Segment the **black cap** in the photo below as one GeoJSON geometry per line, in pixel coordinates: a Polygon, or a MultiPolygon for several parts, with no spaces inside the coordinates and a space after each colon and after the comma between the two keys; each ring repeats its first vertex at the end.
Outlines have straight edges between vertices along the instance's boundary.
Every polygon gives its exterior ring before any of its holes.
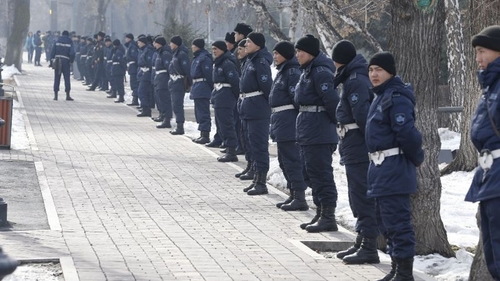
{"type": "Polygon", "coordinates": [[[237,23],[236,28],[235,26],[234,31],[244,35],[246,38],[253,30],[250,26],[244,23],[237,23]]]}
{"type": "Polygon", "coordinates": [[[242,39],[244,40],[240,40],[239,44],[238,42],[238,47],[244,47],[247,41],[247,39],[242,39]]]}
{"type": "Polygon", "coordinates": [[[394,58],[392,54],[388,52],[380,52],[373,55],[373,56],[370,60],[368,66],[369,68],[372,64],[378,66],[382,68],[390,74],[395,75],[396,75],[396,69],[395,62],[394,58]]]}
{"type": "Polygon", "coordinates": [[[39,34],[42,32],[39,30],[38,29],[36,33],[39,34]]]}
{"type": "Polygon", "coordinates": [[[192,45],[194,45],[199,48],[202,49],[204,49],[205,45],[204,39],[200,38],[196,38],[198,39],[193,40],[192,45]]]}
{"type": "Polygon", "coordinates": [[[286,59],[289,60],[293,58],[295,54],[295,51],[294,46],[291,42],[287,41],[279,41],[275,46],[273,50],[277,52],[286,59]]]}
{"type": "Polygon", "coordinates": [[[249,39],[254,43],[261,48],[264,48],[266,43],[264,35],[261,33],[253,32],[249,34],[248,35],[248,39],[249,39]]]}
{"type": "Polygon", "coordinates": [[[125,37],[130,39],[133,40],[134,40],[134,35],[130,33],[128,33],[125,37]]]}
{"type": "Polygon", "coordinates": [[[69,32],[66,30],[65,29],[62,33],[62,35],[67,36],[69,36],[69,32]]]}
{"type": "Polygon", "coordinates": [[[145,36],[141,37],[139,37],[137,41],[142,42],[142,43],[147,44],[148,42],[148,38],[145,36]]]}
{"type": "Polygon", "coordinates": [[[473,47],[479,46],[495,51],[500,52],[500,26],[498,25],[494,25],[487,27],[478,34],[472,37],[472,43],[473,47]]]}
{"type": "Polygon", "coordinates": [[[155,43],[157,43],[163,46],[165,46],[167,43],[165,38],[161,36],[160,36],[155,39],[155,43]]]}
{"type": "Polygon", "coordinates": [[[236,44],[235,37],[235,33],[233,32],[229,33],[228,31],[225,36],[225,41],[226,41],[232,44],[236,44]]]}
{"type": "Polygon", "coordinates": [[[182,45],[182,38],[180,36],[176,35],[177,36],[173,36],[170,40],[171,43],[173,43],[178,46],[182,45]]]}
{"type": "Polygon", "coordinates": [[[120,46],[121,44],[120,40],[119,39],[115,39],[113,42],[113,45],[116,46],[120,46]]]}
{"type": "Polygon", "coordinates": [[[99,36],[103,38],[105,37],[105,33],[101,31],[100,31],[96,34],[99,36]]]}
{"type": "Polygon", "coordinates": [[[227,52],[227,46],[225,42],[223,41],[214,41],[216,42],[212,43],[212,46],[214,46],[219,49],[225,52],[226,50],[227,52]]]}
{"type": "Polygon", "coordinates": [[[107,42],[112,42],[111,38],[107,37],[107,39],[106,37],[104,41],[107,42]]]}
{"type": "Polygon", "coordinates": [[[309,34],[296,41],[295,48],[306,52],[310,54],[315,57],[319,54],[320,48],[320,46],[319,39],[315,38],[313,35],[309,34]]]}
{"type": "Polygon", "coordinates": [[[351,62],[355,57],[356,55],[356,51],[355,47],[350,41],[346,40],[341,40],[334,45],[332,53],[332,60],[338,63],[343,64],[347,64],[351,62]]]}

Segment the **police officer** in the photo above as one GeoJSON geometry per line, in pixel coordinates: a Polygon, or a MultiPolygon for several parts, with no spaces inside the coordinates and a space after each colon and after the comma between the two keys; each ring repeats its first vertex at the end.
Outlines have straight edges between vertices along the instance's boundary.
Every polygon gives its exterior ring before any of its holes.
{"type": "Polygon", "coordinates": [[[213,63],[212,56],[205,48],[205,43],[203,39],[199,38],[194,40],[193,40],[191,48],[193,53],[193,60],[191,66],[190,74],[193,84],[190,93],[190,99],[194,99],[194,107],[196,121],[198,124],[198,129],[200,132],[200,137],[192,140],[196,143],[205,144],[210,142],[211,121],[210,110],[210,99],[213,88],[212,75],[213,63]]]}
{"type": "Polygon", "coordinates": [[[49,62],[50,60],[50,53],[53,46],[53,38],[52,33],[49,29],[44,35],[42,39],[43,41],[43,46],[44,48],[46,61],[49,62]]]}
{"type": "Polygon", "coordinates": [[[105,72],[103,63],[105,55],[104,54],[104,50],[105,46],[103,41],[105,36],[104,32],[101,31],[97,33],[97,40],[94,46],[93,51],[92,60],[92,64],[94,71],[94,78],[91,86],[86,90],[90,91],[94,91],[101,83],[105,72]]]}
{"type": "Polygon", "coordinates": [[[36,66],[41,66],[40,61],[41,57],[42,47],[43,42],[41,38],[41,32],[39,29],[34,36],[35,53],[34,64],[36,66]]]}
{"type": "Polygon", "coordinates": [[[312,35],[307,35],[298,40],[295,45],[297,60],[301,66],[302,72],[295,93],[295,102],[299,104],[299,114],[296,121],[297,141],[300,146],[301,154],[305,167],[306,175],[313,192],[313,200],[317,208],[317,216],[309,223],[302,224],[301,227],[310,232],[337,231],[335,212],[337,197],[336,185],[333,178],[332,155],[336,148],[338,140],[335,128],[336,121],[335,111],[339,101],[338,95],[334,87],[333,76],[335,69],[333,62],[319,49],[319,40],[312,35]]]}
{"type": "Polygon", "coordinates": [[[112,81],[112,85],[111,89],[114,96],[119,96],[115,103],[119,103],[124,102],[124,97],[125,93],[124,88],[124,79],[127,67],[126,64],[125,54],[125,50],[121,43],[117,38],[113,42],[113,48],[111,54],[110,54],[112,62],[111,61],[110,81],[112,81]]]}
{"type": "Polygon", "coordinates": [[[169,67],[170,80],[169,80],[168,84],[172,99],[172,106],[176,119],[177,127],[169,133],[175,135],[184,135],[184,124],[185,120],[184,113],[184,96],[191,84],[190,73],[190,62],[188,56],[188,49],[183,43],[181,37],[176,35],[171,38],[170,42],[170,46],[173,52],[173,57],[169,67]]]}
{"type": "Polygon", "coordinates": [[[337,257],[341,259],[348,264],[379,263],[377,248],[377,241],[378,231],[376,219],[375,199],[367,197],[367,173],[369,164],[368,153],[364,136],[368,111],[370,104],[373,99],[373,94],[371,90],[371,83],[368,76],[367,62],[361,54],[357,54],[354,46],[349,40],[341,40],[333,48],[332,58],[337,69],[334,81],[334,85],[337,90],[342,84],[340,101],[336,110],[337,123],[337,131],[339,138],[339,152],[346,171],[348,186],[349,201],[353,215],[357,218],[356,227],[357,236],[355,244],[351,248],[337,253],[337,257]]]}
{"type": "Polygon", "coordinates": [[[80,54],[76,57],[77,62],[77,66],[79,70],[81,75],[79,81],[85,81],[86,73],[86,69],[84,64],[82,64],[83,57],[84,55],[86,59],[87,48],[86,47],[86,36],[81,36],[78,45],[79,43],[79,50],[80,54]]]}
{"type": "MultiPolygon", "coordinates": [[[[110,37],[106,37],[105,42],[104,54],[104,58],[103,62],[105,67],[104,69],[104,73],[101,86],[102,84],[101,90],[109,90],[107,93],[110,94],[106,97],[108,98],[116,98],[116,91],[113,91],[113,77],[111,72],[113,64],[113,58],[112,60],[113,53],[116,49],[110,37]],[[109,88],[108,85],[110,85],[112,89],[109,89],[109,88]]],[[[121,46],[121,42],[119,42],[120,44],[121,46]]]]}
{"type": "Polygon", "coordinates": [[[51,64],[55,71],[54,84],[54,100],[58,100],[58,95],[60,83],[61,74],[63,74],[65,82],[65,86],[66,98],[67,101],[74,101],[70,96],[71,85],[70,76],[70,64],[72,64],[75,58],[75,51],[72,40],[69,37],[69,32],[65,30],[62,35],[54,45],[50,53],[51,64]]]}
{"type": "Polygon", "coordinates": [[[168,68],[172,59],[172,53],[170,47],[167,43],[166,39],[160,36],[155,39],[154,45],[157,51],[157,54],[155,62],[155,76],[154,80],[155,96],[155,100],[163,122],[155,127],[160,128],[171,128],[170,121],[172,117],[172,107],[170,91],[169,92],[168,85],[169,75],[168,68]]]}
{"type": "Polygon", "coordinates": [[[131,106],[137,106],[139,105],[137,93],[138,84],[137,77],[138,68],[137,65],[137,61],[138,49],[136,41],[134,41],[134,34],[128,33],[125,37],[125,45],[126,50],[127,72],[129,76],[130,86],[132,93],[132,102],[126,105],[131,106]]]}
{"type": "Polygon", "coordinates": [[[80,36],[75,34],[72,37],[74,48],[75,46],[75,59],[72,65],[72,69],[73,75],[76,80],[81,80],[81,73],[79,68],[78,68],[80,56],[80,36]]]}
{"type": "Polygon", "coordinates": [[[237,46],[235,39],[235,32],[230,32],[232,33],[227,32],[225,36],[225,43],[227,47],[227,50],[234,54],[235,50],[236,50],[237,46]]]}
{"type": "Polygon", "coordinates": [[[268,193],[266,183],[269,166],[269,154],[268,149],[269,129],[271,109],[269,103],[269,96],[272,84],[272,79],[270,65],[273,60],[272,56],[267,49],[265,45],[265,36],[261,33],[249,33],[245,47],[248,57],[240,80],[241,102],[239,105],[239,111],[242,123],[244,137],[249,145],[247,149],[251,151],[252,158],[255,162],[255,175],[252,184],[243,190],[249,195],[260,195],[268,193]]]}
{"type": "Polygon", "coordinates": [[[151,117],[151,109],[154,105],[151,96],[151,80],[152,60],[153,52],[148,46],[148,41],[147,37],[139,37],[137,43],[139,48],[138,59],[137,64],[139,69],[137,76],[139,82],[138,91],[138,96],[143,111],[139,113],[136,117],[151,117]]]}
{"type": "Polygon", "coordinates": [[[404,83],[396,73],[395,61],[391,53],[381,52],[374,55],[369,61],[369,77],[373,86],[372,90],[377,96],[371,105],[368,113],[365,136],[371,162],[368,171],[368,197],[376,199],[377,207],[380,214],[380,221],[387,239],[391,257],[395,260],[396,274],[392,280],[413,280],[412,272],[415,249],[415,236],[411,220],[411,213],[410,194],[417,191],[416,168],[424,161],[424,153],[422,149],[422,139],[421,135],[414,125],[415,117],[414,107],[415,99],[411,85],[404,83]]]}
{"type": "Polygon", "coordinates": [[[219,124],[219,131],[223,141],[227,147],[224,155],[218,158],[218,162],[233,162],[238,161],[235,149],[237,144],[236,133],[234,126],[234,107],[239,94],[239,77],[236,63],[236,59],[232,53],[227,49],[227,45],[222,41],[215,41],[212,45],[212,50],[215,58],[214,62],[213,77],[214,87],[211,100],[215,113],[216,123],[219,124]]]}
{"type": "Polygon", "coordinates": [[[500,25],[494,25],[486,28],[472,38],[472,44],[475,49],[476,61],[479,65],[480,70],[478,74],[479,81],[483,92],[472,120],[471,137],[472,142],[480,154],[479,159],[479,166],[476,171],[465,200],[471,202],[480,201],[481,226],[484,255],[487,267],[494,280],[500,280],[500,221],[498,215],[498,208],[500,201],[500,191],[498,187],[500,182],[500,111],[498,94],[500,90],[500,25]]]}
{"type": "Polygon", "coordinates": [[[309,210],[305,197],[305,191],[307,187],[302,173],[303,167],[300,157],[299,147],[296,143],[295,131],[295,121],[298,114],[298,110],[294,104],[295,87],[299,79],[300,74],[299,65],[295,56],[294,45],[287,41],[281,41],[276,44],[273,50],[274,63],[278,71],[272,86],[269,98],[269,102],[272,109],[270,134],[273,141],[277,142],[279,165],[285,177],[290,194],[290,196],[284,201],[275,205],[285,211],[309,210]]]}
{"type": "MultiPolygon", "coordinates": [[[[87,51],[86,62],[85,62],[87,70],[89,75],[88,76],[89,80],[88,80],[83,84],[89,86],[93,83],[95,76],[95,68],[93,64],[94,53],[95,41],[92,37],[88,37],[90,38],[87,38],[87,51]]],[[[98,36],[93,36],[96,37],[98,36]]]]}

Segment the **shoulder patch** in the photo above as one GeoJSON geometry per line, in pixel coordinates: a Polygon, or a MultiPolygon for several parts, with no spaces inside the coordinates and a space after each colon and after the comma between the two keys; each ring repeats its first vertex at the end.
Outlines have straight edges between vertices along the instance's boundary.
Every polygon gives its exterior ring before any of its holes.
{"type": "Polygon", "coordinates": [[[351,74],[349,79],[352,80],[356,79],[357,77],[357,73],[355,72],[352,74],[351,74]]]}
{"type": "Polygon", "coordinates": [[[261,81],[263,82],[267,82],[268,80],[268,75],[266,74],[262,74],[261,77],[261,81]]]}
{"type": "Polygon", "coordinates": [[[397,92],[393,93],[392,94],[393,99],[395,97],[399,97],[402,95],[399,93],[395,93],[397,92]]]}
{"type": "Polygon", "coordinates": [[[354,93],[350,95],[350,102],[353,104],[357,104],[357,103],[359,100],[359,95],[356,93],[354,93]]]}
{"type": "Polygon", "coordinates": [[[264,58],[262,58],[258,61],[262,64],[268,64],[267,60],[264,58]]]}
{"type": "Polygon", "coordinates": [[[396,113],[395,116],[396,123],[399,125],[403,125],[405,121],[405,114],[403,113],[396,113]]]}
{"type": "Polygon", "coordinates": [[[187,61],[183,60],[182,63],[182,65],[186,65],[187,63],[187,61]]]}
{"type": "Polygon", "coordinates": [[[231,71],[228,73],[228,77],[232,78],[234,75],[233,71],[231,71]]]}
{"type": "Polygon", "coordinates": [[[320,66],[315,68],[317,72],[318,73],[326,70],[325,69],[323,66],[320,66]]]}
{"type": "Polygon", "coordinates": [[[324,83],[320,85],[321,90],[322,92],[326,92],[327,91],[329,87],[328,83],[324,83]]]}
{"type": "Polygon", "coordinates": [[[295,94],[295,91],[296,87],[295,86],[291,86],[290,85],[289,90],[291,94],[295,94]]]}

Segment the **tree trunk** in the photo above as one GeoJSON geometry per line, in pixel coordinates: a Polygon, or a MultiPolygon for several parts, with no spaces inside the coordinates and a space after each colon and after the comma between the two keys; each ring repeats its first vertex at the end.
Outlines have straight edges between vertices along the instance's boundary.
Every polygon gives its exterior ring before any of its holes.
{"type": "MultiPolygon", "coordinates": [[[[448,82],[449,84],[451,95],[451,106],[463,106],[464,89],[463,84],[465,80],[466,66],[466,62],[464,50],[464,37],[463,33],[462,22],[458,0],[445,0],[446,15],[445,26],[447,38],[447,52],[449,76],[448,82]]],[[[460,122],[461,118],[461,113],[454,113],[449,114],[450,122],[450,129],[457,132],[461,132],[460,122]]]]}
{"type": "Polygon", "coordinates": [[[7,42],[7,46],[5,62],[6,65],[14,65],[19,71],[23,70],[21,69],[23,50],[24,43],[27,35],[30,22],[30,0],[10,0],[11,2],[15,2],[14,7],[14,15],[12,28],[7,42]]]}
{"type": "Polygon", "coordinates": [[[99,0],[97,9],[98,19],[98,30],[95,31],[102,31],[106,33],[109,33],[107,32],[106,19],[106,14],[107,8],[111,0],[99,0]]]}
{"type": "Polygon", "coordinates": [[[440,62],[441,54],[441,43],[443,39],[444,16],[444,5],[442,0],[430,1],[429,6],[419,7],[414,0],[391,0],[391,6],[392,24],[390,30],[389,46],[396,59],[398,72],[404,75],[403,79],[413,85],[417,102],[416,124],[422,134],[426,158],[424,162],[418,169],[417,178],[419,190],[412,198],[413,221],[416,237],[416,251],[418,255],[437,253],[447,257],[455,256],[448,241],[446,232],[440,216],[441,181],[438,166],[438,156],[440,148],[440,141],[437,129],[437,113],[439,69],[436,62],[440,62]]]}
{"type": "Polygon", "coordinates": [[[291,3],[291,10],[292,12],[290,20],[289,29],[289,34],[288,36],[291,42],[295,42],[296,38],[297,20],[298,20],[299,10],[299,1],[297,0],[292,0],[291,3]]]}
{"type": "MultiPolygon", "coordinates": [[[[479,241],[477,246],[476,251],[469,276],[469,281],[494,281],[487,268],[484,256],[483,248],[482,233],[480,233],[479,241]]],[[[476,216],[478,227],[481,231],[480,225],[481,221],[479,206],[477,211],[476,216]]]]}
{"type": "Polygon", "coordinates": [[[311,1],[302,1],[302,4],[313,20],[312,22],[327,53],[327,55],[331,54],[333,47],[335,43],[343,38],[332,25],[327,16],[318,7],[317,1],[311,1]]]}
{"type": "Polygon", "coordinates": [[[266,22],[269,28],[268,32],[275,40],[279,41],[286,40],[290,40],[290,38],[283,33],[279,26],[279,25],[269,12],[266,5],[264,1],[250,0],[245,1],[256,11],[258,19],[258,25],[266,22]]]}

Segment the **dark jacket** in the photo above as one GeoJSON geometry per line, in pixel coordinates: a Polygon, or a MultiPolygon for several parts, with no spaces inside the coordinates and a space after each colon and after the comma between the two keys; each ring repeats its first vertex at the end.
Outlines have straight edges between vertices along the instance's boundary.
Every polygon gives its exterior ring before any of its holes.
{"type": "Polygon", "coordinates": [[[139,82],[151,82],[152,62],[153,50],[146,45],[139,49],[137,65],[138,65],[138,70],[137,77],[139,82]]]}
{"type": "Polygon", "coordinates": [[[269,103],[269,96],[272,85],[272,76],[270,66],[273,60],[272,56],[265,47],[247,56],[247,60],[243,69],[240,81],[240,91],[243,93],[249,93],[262,91],[263,95],[252,97],[243,98],[239,104],[240,119],[269,119],[270,117],[271,111],[269,103]]]}
{"type": "Polygon", "coordinates": [[[113,48],[112,55],[111,61],[112,59],[111,75],[113,76],[117,76],[121,77],[125,76],[127,67],[126,62],[125,55],[125,51],[124,47],[122,45],[118,46],[114,46],[113,48]]]}
{"type": "Polygon", "coordinates": [[[33,42],[36,47],[41,47],[42,43],[43,45],[42,39],[41,39],[39,34],[34,34],[33,42]]]}
{"type": "Polygon", "coordinates": [[[168,85],[169,75],[168,68],[172,59],[172,54],[169,45],[166,45],[156,51],[157,55],[156,54],[156,59],[154,63],[155,69],[156,74],[154,78],[154,85],[155,89],[168,89],[168,85]],[[163,72],[164,69],[167,72],[163,72]],[[160,73],[157,72],[160,71],[160,73]]]}
{"type": "MultiPolygon", "coordinates": [[[[493,128],[492,121],[499,132],[500,130],[500,58],[497,59],[490,63],[484,71],[480,71],[478,76],[483,92],[476,111],[472,119],[471,134],[471,141],[479,153],[486,149],[492,151],[500,149],[500,136],[498,136],[493,128]]],[[[486,174],[483,182],[483,178],[485,171],[481,166],[477,168],[469,190],[464,200],[473,202],[486,200],[500,197],[500,157],[493,160],[492,166],[486,174]]]]}
{"type": "Polygon", "coordinates": [[[381,165],[377,166],[371,161],[368,173],[368,196],[375,197],[399,194],[406,194],[415,193],[417,188],[416,169],[424,160],[424,153],[422,149],[422,137],[419,131],[414,127],[415,117],[414,109],[415,103],[414,93],[411,85],[403,83],[400,77],[396,76],[379,86],[372,89],[377,96],[370,106],[365,133],[366,144],[369,152],[381,151],[393,148],[400,148],[403,154],[387,157],[381,165]]]}
{"type": "Polygon", "coordinates": [[[191,85],[190,71],[190,61],[188,55],[188,51],[187,47],[182,43],[173,53],[172,60],[169,66],[169,72],[170,76],[175,75],[179,75],[184,77],[176,80],[170,79],[169,82],[169,91],[184,92],[187,90],[186,87],[191,85]]]}
{"type": "Polygon", "coordinates": [[[125,43],[126,53],[127,71],[129,75],[137,75],[138,69],[137,63],[138,57],[138,47],[136,41],[131,41],[127,43],[125,43]]]}
{"type": "Polygon", "coordinates": [[[50,58],[51,60],[57,57],[61,58],[62,63],[73,63],[73,62],[75,58],[75,50],[73,45],[73,41],[68,36],[64,35],[59,37],[57,41],[53,46],[50,53],[50,58]]]}
{"type": "Polygon", "coordinates": [[[337,74],[334,80],[336,89],[341,84],[343,85],[339,103],[336,111],[337,123],[345,125],[354,123],[358,125],[359,129],[348,130],[343,139],[340,139],[339,150],[343,163],[350,164],[369,161],[368,156],[368,152],[365,141],[365,131],[367,115],[373,96],[371,89],[372,85],[368,76],[368,67],[367,62],[361,54],[358,54],[350,63],[337,70],[337,74]]]}
{"type": "Polygon", "coordinates": [[[277,66],[278,72],[273,83],[270,94],[269,99],[270,106],[273,108],[286,105],[293,105],[296,107],[293,109],[272,113],[271,118],[271,122],[270,135],[273,141],[280,142],[291,141],[295,141],[296,137],[296,120],[298,113],[298,106],[294,105],[295,89],[297,83],[300,77],[299,65],[297,60],[294,56],[292,59],[288,60],[277,66]]]}
{"type": "Polygon", "coordinates": [[[324,106],[327,111],[317,112],[300,112],[297,117],[296,126],[297,142],[301,145],[332,144],[338,144],[338,139],[336,129],[336,118],[335,114],[336,108],[339,102],[339,97],[335,89],[333,80],[335,71],[335,67],[332,60],[327,57],[322,51],[312,61],[305,65],[301,66],[302,73],[295,90],[295,103],[301,106],[324,106]]]}
{"type": "Polygon", "coordinates": [[[193,84],[191,88],[190,95],[190,99],[203,98],[210,99],[213,88],[212,76],[213,66],[213,60],[211,55],[208,51],[204,49],[200,49],[194,53],[194,57],[191,66],[190,75],[193,80],[193,84]],[[204,79],[207,81],[194,82],[195,79],[204,79]]]}
{"type": "Polygon", "coordinates": [[[211,102],[214,108],[234,108],[239,95],[239,77],[237,67],[237,59],[231,52],[227,51],[219,57],[215,59],[214,63],[213,76],[213,83],[230,84],[232,87],[223,87],[218,90],[215,87],[212,93],[211,102]]]}
{"type": "Polygon", "coordinates": [[[106,62],[106,72],[110,74],[111,74],[113,53],[115,50],[113,45],[111,45],[107,47],[105,46],[104,48],[105,58],[104,58],[106,62]]]}

